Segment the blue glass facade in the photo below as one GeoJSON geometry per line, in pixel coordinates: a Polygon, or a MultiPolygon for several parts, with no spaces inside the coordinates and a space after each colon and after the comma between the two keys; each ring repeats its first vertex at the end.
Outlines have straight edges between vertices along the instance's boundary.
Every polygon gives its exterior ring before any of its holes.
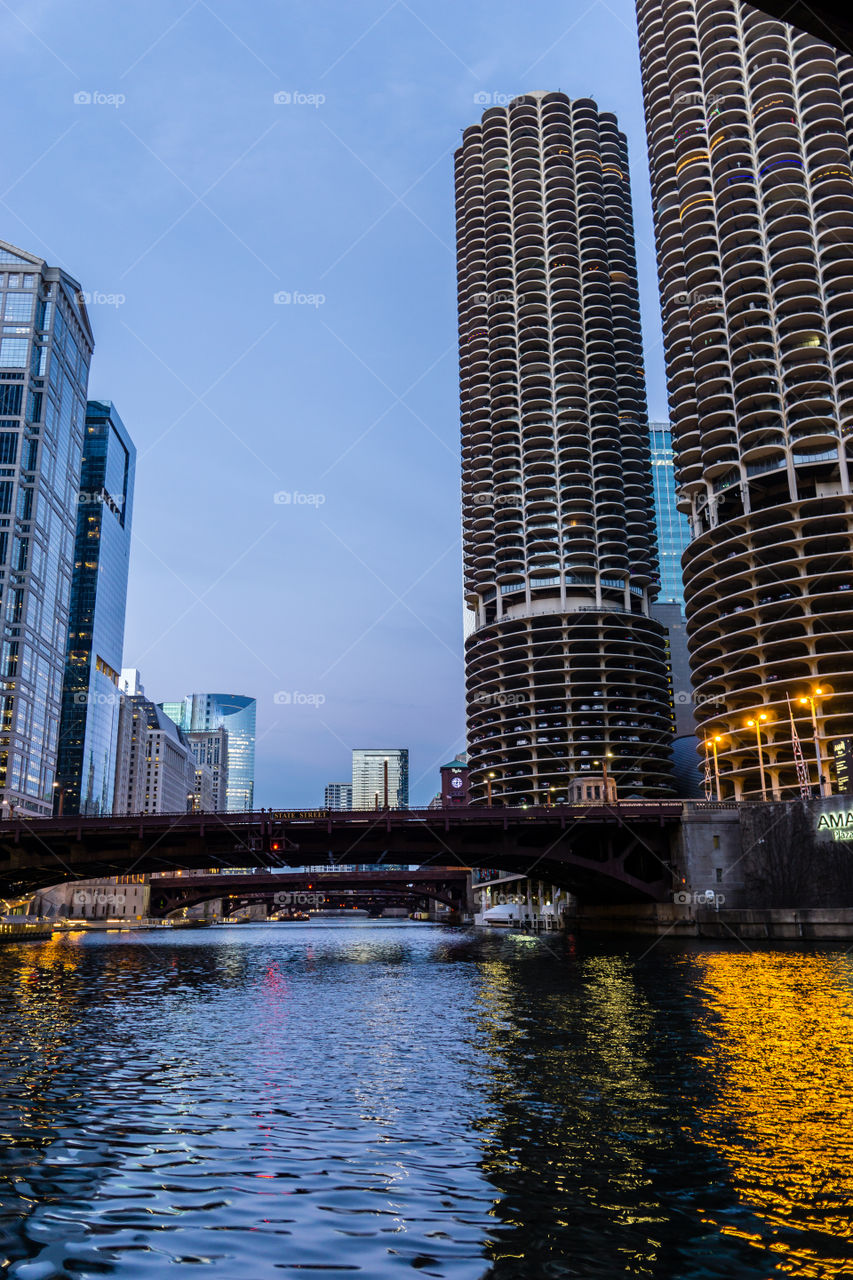
{"type": "Polygon", "coordinates": [[[3,815],[48,816],[53,808],[65,664],[89,364],[93,347],[92,333],[78,283],[61,270],[16,247],[0,241],[0,303],[4,325],[0,337],[0,610],[4,624],[0,654],[0,802],[3,815]]]}
{"type": "Polygon", "coordinates": [[[689,523],[686,516],[678,510],[671,433],[668,423],[649,423],[651,458],[660,570],[660,589],[657,600],[661,603],[670,602],[678,603],[684,611],[684,596],[681,563],[682,555],[690,539],[689,523]]]}
{"type": "Polygon", "coordinates": [[[101,814],[113,811],[119,707],[119,679],[122,663],[136,452],[124,424],[110,401],[89,401],[87,406],[76,533],[58,759],[56,808],[66,813],[101,814]]]}
{"type": "Polygon", "coordinates": [[[186,732],[201,732],[224,728],[227,732],[227,811],[238,812],[252,810],[254,802],[254,779],[256,716],[256,700],[242,695],[224,694],[193,694],[178,702],[163,702],[162,709],[186,732]]]}

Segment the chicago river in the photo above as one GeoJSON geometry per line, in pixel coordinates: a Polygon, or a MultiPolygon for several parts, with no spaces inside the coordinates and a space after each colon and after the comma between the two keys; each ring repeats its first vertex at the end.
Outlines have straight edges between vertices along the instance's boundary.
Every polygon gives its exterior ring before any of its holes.
{"type": "Polygon", "coordinates": [[[602,944],[402,923],[313,923],[308,925],[224,927],[184,932],[58,935],[51,942],[7,945],[0,954],[2,1002],[3,1253],[18,1280],[102,1276],[146,1280],[181,1267],[224,1280],[312,1274],[377,1278],[412,1273],[463,1280],[559,1277],[839,1277],[853,1270],[851,1245],[853,1073],[853,961],[842,947],[739,949],[649,939],[602,944]]]}

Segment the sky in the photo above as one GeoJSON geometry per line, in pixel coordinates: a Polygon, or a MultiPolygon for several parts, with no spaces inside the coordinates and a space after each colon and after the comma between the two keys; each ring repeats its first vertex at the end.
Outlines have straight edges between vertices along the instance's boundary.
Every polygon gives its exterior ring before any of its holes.
{"type": "Polygon", "coordinates": [[[325,782],[348,780],[351,747],[409,747],[412,804],[426,803],[438,789],[438,767],[464,748],[458,379],[455,297],[453,151],[486,106],[532,90],[561,90],[615,112],[629,140],[651,418],[667,417],[634,10],[629,0],[465,0],[295,0],[287,5],[266,0],[150,0],[135,6],[85,0],[9,0],[0,7],[5,174],[0,186],[0,237],[68,270],[87,294],[96,343],[89,397],[113,400],[139,450],[124,662],[140,669],[147,695],[159,702],[202,691],[242,693],[258,698],[255,806],[320,806],[325,782]]]}

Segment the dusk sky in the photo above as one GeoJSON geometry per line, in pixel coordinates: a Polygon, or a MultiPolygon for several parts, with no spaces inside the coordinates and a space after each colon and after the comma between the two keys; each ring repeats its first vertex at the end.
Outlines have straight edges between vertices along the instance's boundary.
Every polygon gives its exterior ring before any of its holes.
{"type": "Polygon", "coordinates": [[[353,746],[409,747],[412,804],[426,803],[438,788],[437,767],[464,747],[453,151],[488,99],[502,103],[524,91],[560,89],[615,112],[629,139],[652,418],[664,418],[666,409],[634,11],[629,0],[526,4],[506,0],[276,3],[218,0],[121,6],[92,0],[12,0],[0,9],[4,57],[5,170],[0,237],[67,269],[93,298],[89,311],[97,342],[88,393],[114,401],[139,450],[124,665],[140,667],[147,695],[159,702],[197,691],[245,693],[259,701],[255,805],[319,805],[326,781],[348,779],[353,746]]]}

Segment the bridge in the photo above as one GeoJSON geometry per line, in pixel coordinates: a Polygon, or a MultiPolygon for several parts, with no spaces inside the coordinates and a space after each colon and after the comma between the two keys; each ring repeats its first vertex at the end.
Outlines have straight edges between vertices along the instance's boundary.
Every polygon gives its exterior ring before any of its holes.
{"type": "Polygon", "coordinates": [[[289,914],[302,911],[359,907],[378,913],[386,906],[404,907],[410,910],[426,909],[433,903],[441,903],[457,913],[468,909],[468,870],[458,866],[410,871],[375,870],[367,871],[218,873],[208,874],[192,872],[158,876],[150,881],[150,915],[163,916],[213,900],[221,900],[223,916],[257,902],[265,902],[271,911],[289,914]]]}
{"type": "Polygon", "coordinates": [[[533,876],[573,891],[587,903],[666,900],[672,891],[671,852],[684,807],[681,801],[621,801],[608,804],[538,806],[520,809],[460,806],[452,809],[362,811],[282,810],[239,813],[199,813],[27,819],[18,816],[0,821],[0,897],[13,897],[63,881],[156,872],[221,868],[285,869],[289,867],[359,865],[411,864],[489,868],[533,876]]]}

